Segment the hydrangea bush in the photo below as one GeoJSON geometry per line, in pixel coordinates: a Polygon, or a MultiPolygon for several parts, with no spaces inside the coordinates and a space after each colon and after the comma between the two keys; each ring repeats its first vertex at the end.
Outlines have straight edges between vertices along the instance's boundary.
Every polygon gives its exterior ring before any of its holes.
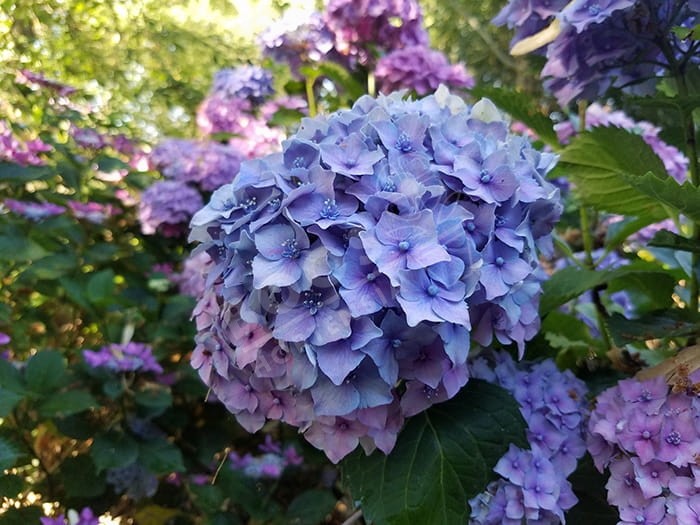
{"type": "MultiPolygon", "coordinates": [[[[693,523],[697,521],[697,350],[700,249],[700,174],[697,149],[697,1],[509,2],[495,20],[516,30],[512,52],[544,54],[545,97],[534,98],[499,84],[499,72],[482,72],[478,85],[464,67],[430,47],[422,6],[417,1],[331,1],[294,21],[285,18],[260,37],[262,62],[241,64],[224,55],[195,116],[198,137],[166,137],[149,146],[124,135],[130,115],[107,115],[92,82],[78,89],[26,69],[15,73],[16,96],[3,100],[0,138],[0,349],[0,523],[232,523],[236,524],[463,523],[693,523]],[[672,369],[670,384],[649,378],[655,364],[672,369]],[[688,367],[676,366],[680,350],[688,367]]],[[[517,68],[518,88],[528,88],[528,66],[499,55],[502,64],[517,68]]],[[[201,83],[185,88],[179,77],[175,88],[191,103],[201,83]]]]}

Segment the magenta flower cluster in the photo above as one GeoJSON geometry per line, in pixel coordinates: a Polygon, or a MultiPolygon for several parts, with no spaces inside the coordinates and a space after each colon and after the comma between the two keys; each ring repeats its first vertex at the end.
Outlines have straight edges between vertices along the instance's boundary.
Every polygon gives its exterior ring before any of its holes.
{"type": "Polygon", "coordinates": [[[671,388],[662,376],[647,380],[627,379],[598,395],[589,423],[588,449],[599,471],[609,470],[610,477],[607,483],[608,502],[619,509],[621,524],[651,524],[680,525],[698,523],[700,519],[700,429],[697,414],[700,407],[700,399],[692,385],[700,379],[697,372],[681,379],[684,383],[671,388]]]}
{"type": "Polygon", "coordinates": [[[199,191],[193,187],[175,180],[166,180],[157,182],[150,186],[143,192],[139,203],[138,214],[142,232],[148,236],[157,233],[166,237],[181,237],[186,232],[188,223],[193,215],[203,205],[203,200],[199,191]]]}
{"type": "Polygon", "coordinates": [[[525,450],[512,444],[493,469],[501,478],[488,484],[485,491],[470,500],[472,512],[470,523],[474,525],[540,525],[565,523],[564,512],[575,505],[578,501],[567,478],[576,469],[578,461],[586,451],[584,432],[588,414],[587,387],[568,370],[561,372],[552,360],[516,363],[506,352],[487,352],[470,361],[472,376],[498,385],[509,391],[520,405],[520,410],[528,426],[526,435],[531,449],[525,450]]]}
{"type": "Polygon", "coordinates": [[[697,50],[693,40],[684,38],[674,31],[674,27],[693,28],[699,21],[700,7],[697,2],[684,0],[555,0],[510,0],[493,22],[516,29],[514,44],[540,31],[556,20],[560,30],[557,36],[546,48],[547,61],[542,71],[546,86],[554,93],[561,104],[565,105],[576,99],[597,99],[611,87],[622,88],[646,89],[656,77],[693,60],[697,50]]]}
{"type": "Polygon", "coordinates": [[[470,107],[445,89],[415,102],[398,96],[362,97],[351,109],[303,121],[299,131],[283,144],[283,152],[243,163],[235,181],[216,190],[208,204],[193,217],[191,238],[213,258],[206,289],[195,310],[198,331],[192,363],[211,390],[250,432],[258,430],[270,418],[303,428],[306,438],[336,462],[361,444],[368,450],[378,447],[388,454],[404,419],[455,395],[468,379],[467,355],[471,338],[487,346],[496,338],[504,344],[515,342],[520,348],[539,328],[538,302],[541,291],[536,249],[548,246],[551,229],[561,210],[557,190],[543,178],[556,158],[536,151],[525,138],[508,135],[508,125],[486,99],[470,107]]]}
{"type": "Polygon", "coordinates": [[[12,213],[22,216],[33,221],[40,221],[47,218],[65,213],[66,209],[65,207],[51,203],[44,203],[29,201],[21,201],[7,198],[2,202],[3,206],[12,213]]]}
{"type": "Polygon", "coordinates": [[[163,369],[153,354],[151,346],[143,343],[130,342],[126,344],[111,344],[104,346],[99,351],[87,350],[83,350],[83,357],[85,361],[90,367],[97,368],[104,368],[118,372],[153,372],[159,374],[163,373],[163,369]]]}

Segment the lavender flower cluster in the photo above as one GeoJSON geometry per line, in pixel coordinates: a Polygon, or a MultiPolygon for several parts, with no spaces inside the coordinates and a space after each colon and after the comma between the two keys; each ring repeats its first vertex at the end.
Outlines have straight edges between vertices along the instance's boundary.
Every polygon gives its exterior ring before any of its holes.
{"type": "Polygon", "coordinates": [[[266,437],[265,442],[258,447],[262,454],[255,456],[249,453],[241,455],[234,451],[230,453],[228,457],[231,463],[231,468],[240,471],[247,476],[256,479],[279,479],[283,473],[285,469],[291,466],[298,466],[303,463],[303,459],[292,445],[282,448],[281,444],[273,440],[269,434],[266,437]]]}
{"type": "Polygon", "coordinates": [[[700,522],[700,469],[697,462],[700,455],[700,425],[697,417],[700,401],[697,394],[698,372],[680,377],[678,383],[670,387],[662,376],[647,380],[627,379],[598,395],[589,423],[588,449],[599,471],[610,470],[610,477],[606,486],[610,505],[618,506],[621,524],[653,524],[676,525],[696,523],[700,522]]]}
{"type": "Polygon", "coordinates": [[[83,350],[83,356],[86,363],[93,368],[103,367],[113,371],[122,372],[153,372],[161,375],[164,371],[152,353],[152,348],[148,344],[131,342],[126,344],[110,344],[102,347],[99,351],[87,350],[83,350]]]}
{"type": "Polygon", "coordinates": [[[507,125],[491,102],[484,100],[470,108],[442,87],[436,94],[414,102],[398,95],[360,98],[352,109],[303,121],[299,131],[283,144],[283,152],[243,163],[235,181],[215,191],[209,203],[193,217],[191,238],[213,258],[206,289],[194,312],[198,330],[192,363],[211,390],[250,432],[260,429],[267,419],[278,419],[303,429],[306,438],[336,463],[361,443],[368,451],[376,446],[388,454],[404,419],[455,395],[468,379],[467,355],[471,338],[482,344],[516,342],[520,350],[539,328],[538,303],[541,290],[537,251],[550,245],[550,232],[561,211],[557,189],[543,179],[556,157],[535,151],[526,139],[508,134],[507,125]]]}
{"type": "Polygon", "coordinates": [[[542,71],[546,86],[554,93],[561,104],[565,105],[575,99],[596,99],[610,88],[644,87],[644,83],[671,69],[672,65],[691,59],[695,49],[693,40],[680,37],[673,29],[677,26],[691,28],[699,22],[700,7],[697,2],[685,0],[610,0],[602,1],[580,0],[510,0],[494,20],[495,24],[516,29],[513,45],[555,23],[548,31],[552,36],[546,50],[547,61],[542,71]]]}
{"type": "Polygon", "coordinates": [[[530,363],[517,363],[506,352],[488,352],[470,360],[471,375],[498,385],[509,391],[520,405],[520,411],[528,425],[527,436],[531,450],[523,450],[513,444],[493,469],[502,477],[490,483],[484,492],[470,500],[472,511],[470,523],[475,525],[526,524],[557,524],[565,522],[564,513],[578,501],[567,478],[576,469],[577,463],[586,451],[584,431],[588,414],[585,384],[568,370],[561,372],[552,360],[530,363]]]}

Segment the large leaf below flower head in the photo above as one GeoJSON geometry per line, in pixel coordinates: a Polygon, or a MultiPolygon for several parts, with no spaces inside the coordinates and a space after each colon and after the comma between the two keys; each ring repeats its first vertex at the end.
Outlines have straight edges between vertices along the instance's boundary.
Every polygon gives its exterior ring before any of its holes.
{"type": "Polygon", "coordinates": [[[553,121],[543,113],[537,104],[537,99],[519,92],[502,88],[480,86],[472,90],[472,95],[476,97],[484,97],[488,98],[501,109],[507,113],[513,118],[525,124],[531,129],[546,143],[553,146],[558,146],[559,142],[556,134],[553,128],[553,121]]]}
{"type": "MultiPolygon", "coordinates": [[[[554,174],[566,177],[575,183],[575,191],[580,197],[583,204],[592,206],[597,210],[658,220],[667,218],[668,214],[658,200],[632,182],[650,172],[660,175],[667,173],[661,160],[640,136],[620,128],[612,127],[598,127],[575,137],[569,145],[561,151],[560,160],[554,174]]],[[[674,179],[664,176],[669,188],[675,186],[675,191],[680,191],[680,187],[674,179]]]]}
{"type": "Polygon", "coordinates": [[[347,458],[343,465],[344,478],[353,498],[360,503],[367,521],[377,525],[407,525],[420,524],[443,525],[464,525],[470,514],[468,500],[484,490],[489,481],[497,477],[492,469],[511,443],[527,448],[525,433],[526,425],[513,398],[501,388],[479,380],[471,380],[463,390],[452,400],[437,405],[410,419],[400,434],[395,449],[387,456],[378,451],[368,456],[359,451],[347,458]]]}

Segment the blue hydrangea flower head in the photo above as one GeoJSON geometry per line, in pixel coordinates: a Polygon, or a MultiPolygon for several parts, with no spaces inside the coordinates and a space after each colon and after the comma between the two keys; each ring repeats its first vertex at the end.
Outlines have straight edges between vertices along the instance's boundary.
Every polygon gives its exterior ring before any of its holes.
{"type": "Polygon", "coordinates": [[[553,217],[561,211],[557,189],[543,178],[548,168],[529,143],[507,133],[507,124],[490,103],[484,101],[472,108],[441,87],[436,94],[415,101],[396,95],[361,98],[351,109],[304,120],[298,132],[283,143],[283,152],[244,162],[234,181],[213,192],[210,202],[193,217],[191,237],[210,258],[205,289],[194,312],[199,332],[192,363],[211,390],[250,432],[258,429],[270,418],[301,427],[307,439],[336,462],[360,444],[390,452],[404,419],[454,396],[470,377],[467,357],[472,339],[515,343],[521,348],[540,326],[537,314],[541,278],[536,249],[547,245],[553,217]],[[504,314],[494,323],[497,308],[504,314]]]}

